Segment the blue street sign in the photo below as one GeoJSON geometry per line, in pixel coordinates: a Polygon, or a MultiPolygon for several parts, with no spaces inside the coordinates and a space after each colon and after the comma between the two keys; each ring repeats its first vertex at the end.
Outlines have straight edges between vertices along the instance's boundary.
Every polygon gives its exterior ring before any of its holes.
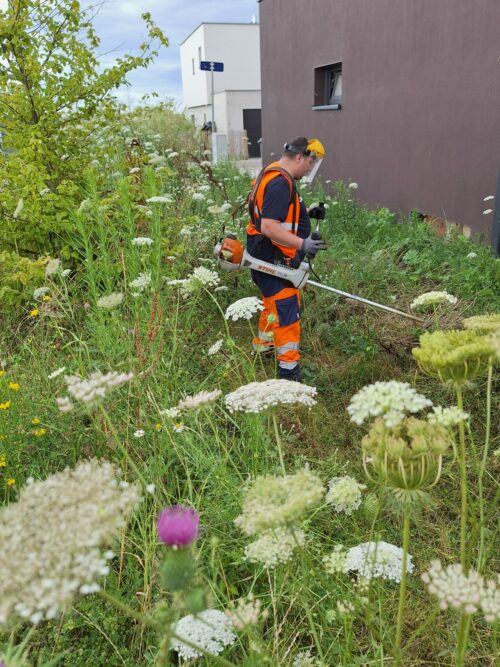
{"type": "Polygon", "coordinates": [[[202,61],[200,63],[200,69],[206,71],[224,72],[224,65],[222,62],[202,61]]]}

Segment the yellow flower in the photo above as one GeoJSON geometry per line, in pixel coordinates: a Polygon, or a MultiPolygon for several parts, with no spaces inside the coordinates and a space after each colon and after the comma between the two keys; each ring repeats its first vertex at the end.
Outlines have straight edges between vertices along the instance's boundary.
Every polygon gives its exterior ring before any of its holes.
{"type": "Polygon", "coordinates": [[[5,455],[0,455],[0,468],[6,467],[7,464],[5,455]]]}
{"type": "Polygon", "coordinates": [[[36,309],[31,310],[30,313],[30,317],[36,318],[39,314],[39,310],[35,308],[36,309]]]}
{"type": "Polygon", "coordinates": [[[9,384],[8,385],[11,390],[15,391],[19,391],[20,387],[20,384],[16,382],[9,382],[9,384]]]}
{"type": "Polygon", "coordinates": [[[5,372],[4,370],[0,370],[0,376],[1,378],[4,374],[5,376],[5,372]]]}
{"type": "Polygon", "coordinates": [[[6,410],[10,408],[11,403],[10,401],[6,401],[2,403],[0,403],[0,410],[6,410]]]}
{"type": "Polygon", "coordinates": [[[17,483],[16,482],[15,478],[10,478],[8,479],[7,480],[7,486],[13,486],[17,483]]]}
{"type": "Polygon", "coordinates": [[[45,295],[44,297],[43,295],[42,301],[45,302],[51,301],[51,297],[49,295],[45,295]]]}
{"type": "Polygon", "coordinates": [[[33,425],[37,425],[41,423],[41,420],[37,417],[36,417],[32,419],[31,424],[33,425]]]}
{"type": "Polygon", "coordinates": [[[46,430],[45,428],[41,428],[41,429],[33,431],[33,435],[34,435],[37,437],[41,437],[45,435],[46,434],[46,430]]]}
{"type": "Polygon", "coordinates": [[[155,423],[155,428],[157,431],[161,431],[162,427],[162,424],[161,423],[157,423],[156,425],[155,423]]]}

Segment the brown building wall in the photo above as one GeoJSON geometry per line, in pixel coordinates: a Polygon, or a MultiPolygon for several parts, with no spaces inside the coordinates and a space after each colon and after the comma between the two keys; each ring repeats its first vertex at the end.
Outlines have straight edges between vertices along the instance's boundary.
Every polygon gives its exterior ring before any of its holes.
{"type": "Polygon", "coordinates": [[[262,0],[260,7],[262,88],[263,162],[271,160],[271,151],[278,155],[284,142],[298,135],[317,136],[328,151],[321,170],[322,179],[351,179],[359,183],[358,197],[371,205],[378,204],[409,212],[412,208],[472,227],[475,232],[490,230],[492,219],[481,214],[490,205],[482,202],[484,196],[495,193],[500,161],[500,0],[262,0]],[[342,61],[343,89],[341,110],[314,111],[314,68],[342,61]]]}

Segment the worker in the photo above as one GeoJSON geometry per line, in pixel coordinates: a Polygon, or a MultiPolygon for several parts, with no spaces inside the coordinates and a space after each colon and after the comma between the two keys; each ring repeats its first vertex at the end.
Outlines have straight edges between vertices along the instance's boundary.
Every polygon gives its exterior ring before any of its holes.
{"type": "MultiPolygon", "coordinates": [[[[292,268],[297,268],[305,255],[312,256],[327,246],[321,238],[311,238],[310,212],[315,217],[324,217],[324,209],[308,212],[297,190],[295,181],[302,179],[312,182],[326,153],[320,140],[300,137],[285,144],[281,158],[265,167],[256,179],[249,197],[249,209],[250,221],[247,227],[247,251],[252,256],[267,262],[286,265],[292,268]]],[[[300,292],[289,281],[252,269],[252,278],[262,294],[264,309],[260,315],[258,338],[252,340],[255,352],[276,351],[279,367],[279,378],[300,381],[300,292]]]]}

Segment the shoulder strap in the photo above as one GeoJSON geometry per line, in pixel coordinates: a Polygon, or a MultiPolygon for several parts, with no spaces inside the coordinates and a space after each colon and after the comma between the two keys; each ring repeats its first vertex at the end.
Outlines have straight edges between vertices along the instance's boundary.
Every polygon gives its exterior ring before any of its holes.
{"type": "Polygon", "coordinates": [[[289,206],[293,203],[292,233],[295,233],[296,203],[297,198],[296,195],[297,192],[295,182],[289,173],[283,168],[276,166],[268,166],[261,170],[254,183],[248,198],[248,209],[250,218],[256,229],[260,232],[261,221],[262,217],[261,212],[258,208],[256,202],[256,196],[263,178],[268,173],[274,171],[279,173],[285,177],[289,185],[290,193],[289,206]]]}

